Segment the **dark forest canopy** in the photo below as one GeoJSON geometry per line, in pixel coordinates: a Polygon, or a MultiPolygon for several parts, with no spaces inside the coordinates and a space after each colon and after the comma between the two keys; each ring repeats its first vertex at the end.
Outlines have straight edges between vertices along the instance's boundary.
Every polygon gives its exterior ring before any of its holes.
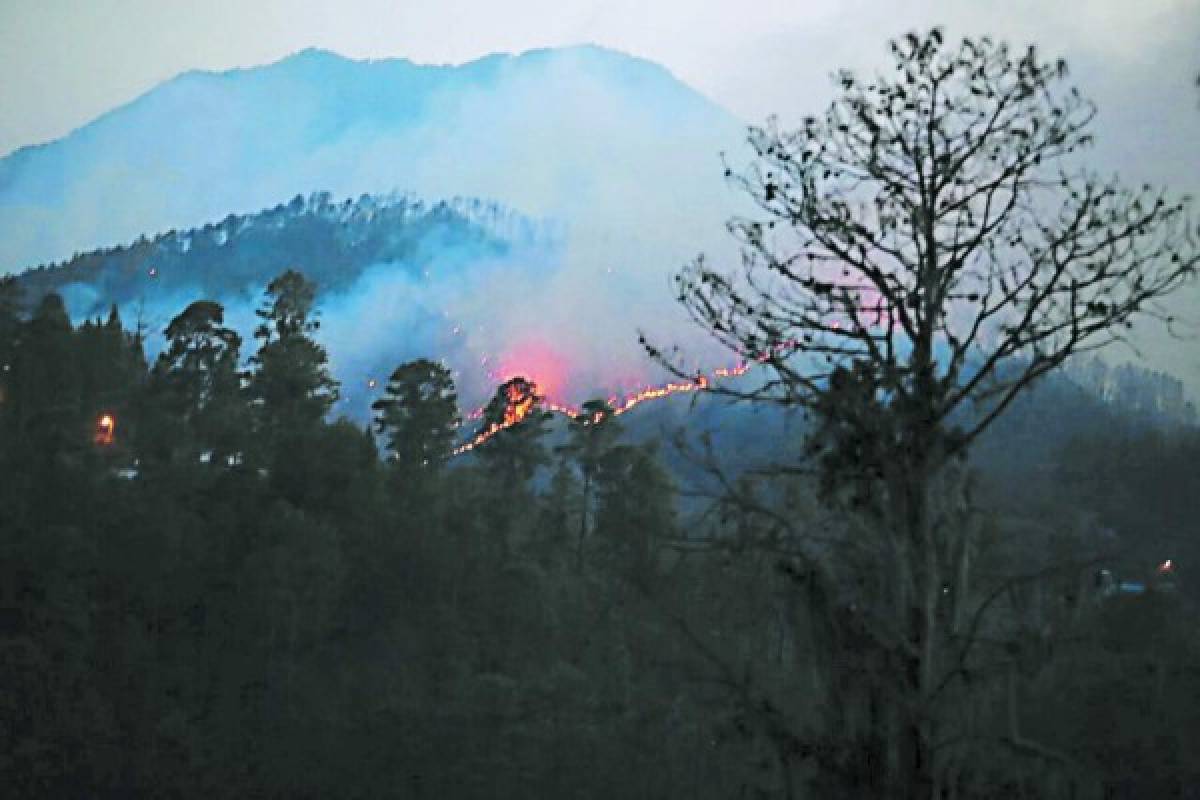
{"type": "MultiPolygon", "coordinates": [[[[638,415],[613,419],[595,402],[595,425],[576,424],[553,447],[538,413],[470,458],[444,461],[460,430],[452,379],[432,360],[399,365],[377,407],[376,433],[326,417],[329,384],[300,275],[275,280],[262,305],[263,334],[250,360],[213,301],[184,308],[168,326],[169,348],[150,366],[117,314],[73,328],[54,294],[21,315],[9,280],[0,293],[0,549],[5,697],[4,772],[20,796],[262,794],[269,796],[733,796],[747,790],[778,794],[782,778],[774,718],[833,725],[812,693],[841,668],[813,658],[854,633],[852,617],[829,626],[792,603],[790,564],[752,546],[764,532],[750,514],[680,512],[689,473],[664,470],[669,443],[631,437],[638,415]]],[[[1026,730],[1065,749],[1102,784],[1160,796],[1200,770],[1185,742],[1198,734],[1179,699],[1200,690],[1191,587],[1153,568],[1171,556],[1185,575],[1200,556],[1189,534],[1200,440],[1195,428],[1112,405],[1069,381],[1051,382],[1010,414],[981,467],[999,469],[981,494],[1038,470],[1040,490],[1014,502],[1004,489],[983,503],[987,536],[979,556],[988,573],[1005,577],[1046,566],[1045,580],[1004,597],[993,631],[1021,648],[1020,709],[1026,730]],[[1146,594],[1109,594],[1093,582],[1101,567],[1146,594]],[[1029,535],[1022,551],[1003,535],[1019,528],[1029,535]],[[1052,658],[1052,626],[1070,637],[1052,658]]],[[[1008,752],[978,772],[1005,796],[1038,782],[1039,770],[1008,752]]],[[[820,755],[810,779],[869,769],[842,751],[820,755]]],[[[756,447],[754,416],[732,409],[725,427],[743,449],[756,447]]],[[[813,490],[798,480],[782,507],[820,521],[813,490]]],[[[503,417],[512,387],[499,387],[493,414],[503,417]]],[[[1007,711],[980,721],[1003,733],[1007,711]]],[[[1002,582],[984,577],[980,594],[1002,582]]]]}

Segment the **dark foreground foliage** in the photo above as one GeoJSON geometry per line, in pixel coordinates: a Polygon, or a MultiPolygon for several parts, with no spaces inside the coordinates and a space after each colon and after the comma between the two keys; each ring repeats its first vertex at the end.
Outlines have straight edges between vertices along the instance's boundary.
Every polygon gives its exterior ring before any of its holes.
{"type": "MultiPolygon", "coordinates": [[[[458,415],[452,382],[429,360],[399,368],[379,406],[375,433],[325,417],[338,390],[326,371],[302,277],[292,274],[272,283],[255,358],[245,359],[217,304],[195,303],[172,322],[169,349],[151,366],[117,316],[74,328],[53,294],[24,315],[5,283],[0,322],[0,772],[9,797],[664,797],[871,796],[880,772],[865,673],[889,667],[857,657],[855,609],[816,591],[756,517],[731,508],[685,522],[654,448],[633,442],[597,402],[595,426],[571,425],[564,445],[549,447],[535,396],[524,421],[468,458],[445,460],[458,415]]],[[[1122,797],[1183,797],[1200,779],[1200,727],[1191,704],[1200,693],[1196,618],[1183,586],[1154,580],[1152,564],[1191,529],[1200,441],[1193,431],[1167,435],[1131,428],[1119,440],[1082,433],[1042,471],[1032,513],[999,499],[986,514],[982,574],[1042,576],[1011,585],[996,603],[997,662],[977,675],[979,731],[993,738],[992,754],[959,778],[978,797],[1055,796],[1063,772],[1036,748],[1064,754],[1092,790],[1122,797]],[[1133,547],[1108,568],[1152,573],[1145,595],[1109,595],[1092,585],[1097,536],[1114,525],[1133,547]]],[[[819,520],[812,488],[797,480],[780,508],[819,520]]]]}

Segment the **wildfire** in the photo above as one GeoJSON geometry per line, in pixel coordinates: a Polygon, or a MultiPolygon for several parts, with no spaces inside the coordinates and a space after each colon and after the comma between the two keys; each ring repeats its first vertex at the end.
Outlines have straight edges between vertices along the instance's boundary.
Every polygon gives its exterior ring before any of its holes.
{"type": "MultiPolygon", "coordinates": [[[[676,395],[701,391],[709,388],[714,381],[733,379],[747,374],[754,366],[768,362],[772,357],[788,355],[801,347],[797,340],[786,340],[773,345],[750,361],[742,361],[733,366],[715,369],[710,375],[698,374],[691,381],[677,381],[655,386],[647,386],[633,393],[622,397],[614,395],[606,399],[613,416],[621,415],[644,403],[676,395]]],[[[492,424],[452,451],[452,457],[467,453],[486,442],[498,433],[521,422],[540,400],[543,410],[577,420],[586,415],[581,408],[562,403],[546,400],[547,389],[539,383],[522,379],[507,386],[507,403],[502,422],[492,424]]],[[[481,407],[465,416],[468,421],[483,420],[486,408],[481,407]]],[[[603,420],[604,414],[594,414],[583,424],[598,424],[603,420]]],[[[491,370],[488,377],[499,379],[503,373],[498,370],[491,370]]],[[[561,370],[552,368],[551,379],[561,370]]],[[[486,366],[488,358],[484,355],[480,364],[486,366]]],[[[551,361],[553,367],[559,366],[551,361]]]]}
{"type": "MultiPolygon", "coordinates": [[[[702,374],[687,382],[672,382],[657,386],[649,386],[623,398],[612,396],[606,401],[613,410],[612,415],[617,416],[625,413],[645,402],[662,399],[674,395],[699,391],[709,388],[714,379],[726,379],[738,377],[747,373],[752,365],[746,361],[733,367],[716,369],[711,378],[702,374]]],[[[516,384],[508,386],[507,395],[508,406],[504,412],[503,422],[492,425],[452,451],[452,456],[462,455],[483,444],[498,433],[521,422],[534,407],[541,392],[536,383],[531,383],[529,391],[522,391],[516,384]]],[[[543,410],[576,420],[586,416],[580,407],[549,401],[543,404],[543,410]]],[[[583,423],[596,425],[603,420],[604,414],[595,412],[583,423]]],[[[484,409],[480,408],[467,415],[468,420],[483,419],[484,409]]]]}

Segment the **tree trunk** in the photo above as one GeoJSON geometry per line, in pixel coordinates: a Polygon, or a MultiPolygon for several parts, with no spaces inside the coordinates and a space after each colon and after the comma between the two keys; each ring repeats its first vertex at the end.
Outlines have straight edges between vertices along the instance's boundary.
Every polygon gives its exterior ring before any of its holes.
{"type": "Polygon", "coordinates": [[[905,578],[912,590],[901,587],[900,596],[907,596],[907,617],[904,628],[910,648],[903,689],[896,701],[900,704],[900,783],[896,788],[898,796],[914,800],[930,800],[936,796],[936,787],[933,745],[936,727],[929,701],[934,689],[938,657],[937,614],[941,586],[939,558],[932,528],[928,519],[928,494],[930,481],[927,468],[917,459],[909,465],[901,481],[900,516],[908,559],[905,578]]]}
{"type": "Polygon", "coordinates": [[[576,565],[577,571],[582,572],[583,567],[584,545],[587,528],[587,520],[590,500],[591,480],[590,471],[585,471],[582,495],[582,502],[580,518],[580,525],[578,535],[576,559],[576,565]]]}

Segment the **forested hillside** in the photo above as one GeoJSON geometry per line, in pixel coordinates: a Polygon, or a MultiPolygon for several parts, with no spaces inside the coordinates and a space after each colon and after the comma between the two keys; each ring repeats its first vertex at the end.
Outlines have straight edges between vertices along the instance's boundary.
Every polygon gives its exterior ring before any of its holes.
{"type": "Polygon", "coordinates": [[[419,278],[436,257],[440,279],[455,279],[472,262],[501,257],[517,250],[560,248],[562,232],[547,223],[534,222],[492,203],[469,198],[429,204],[405,195],[367,196],[335,202],[329,193],[314,193],[251,215],[229,215],[220,222],[185,231],[169,231],[125,245],[76,255],[66,262],[40,266],[20,273],[18,280],[27,298],[37,298],[53,290],[63,296],[76,319],[106,313],[111,303],[129,311],[144,303],[154,306],[187,294],[229,300],[257,292],[271,277],[288,268],[302,267],[323,293],[351,287],[367,268],[381,264],[392,265],[399,274],[419,278]]]}
{"type": "MultiPolygon", "coordinates": [[[[807,575],[775,524],[729,499],[680,502],[706,465],[695,442],[689,472],[664,469],[664,456],[682,464],[666,437],[631,436],[641,411],[614,419],[599,400],[552,443],[536,387],[509,382],[477,422],[463,424],[452,377],[433,360],[402,364],[379,394],[372,430],[326,417],[337,394],[313,322],[313,284],[291,272],[270,283],[248,372],[241,374],[243,345],[214,302],[196,301],[171,320],[166,351],[150,366],[119,316],[74,327],[53,293],[23,316],[14,281],[4,282],[0,318],[0,575],[4,698],[0,769],[20,796],[245,795],[300,797],[732,796],[776,792],[806,762],[813,782],[868,775],[873,743],[845,672],[876,668],[857,659],[855,605],[820,593],[798,605],[807,575]],[[782,721],[808,719],[818,743],[826,726],[857,731],[854,748],[815,749],[782,721]],[[447,457],[463,436],[510,422],[469,456],[447,457]]],[[[1038,504],[984,502],[977,593],[1001,598],[986,631],[1020,656],[1017,683],[995,683],[977,724],[1003,738],[1018,713],[1022,732],[1055,743],[1103,784],[1142,796],[1174,796],[1200,773],[1193,745],[1200,733],[1189,705],[1160,703],[1200,692],[1197,642],[1184,589],[1191,562],[1124,512],[1153,507],[1155,525],[1184,532],[1192,522],[1188,498],[1200,491],[1194,470],[1178,469],[1174,484],[1140,479],[1133,462],[1191,464],[1200,454],[1195,428],[1115,444],[1110,431],[1084,427],[1068,447],[1054,446],[1038,504]],[[1103,568],[1150,587],[1143,595],[1108,594],[1094,577],[1103,568]],[[1034,584],[1012,579],[1039,569],[1051,579],[1034,584]],[[1173,555],[1179,569],[1155,574],[1155,564],[1173,555]]],[[[805,526],[831,524],[807,478],[756,479],[755,497],[805,526]]],[[[980,776],[1009,798],[1039,774],[1019,752],[1001,753],[980,776]]],[[[755,416],[718,405],[699,416],[710,429],[727,417],[730,444],[755,416]]]]}

